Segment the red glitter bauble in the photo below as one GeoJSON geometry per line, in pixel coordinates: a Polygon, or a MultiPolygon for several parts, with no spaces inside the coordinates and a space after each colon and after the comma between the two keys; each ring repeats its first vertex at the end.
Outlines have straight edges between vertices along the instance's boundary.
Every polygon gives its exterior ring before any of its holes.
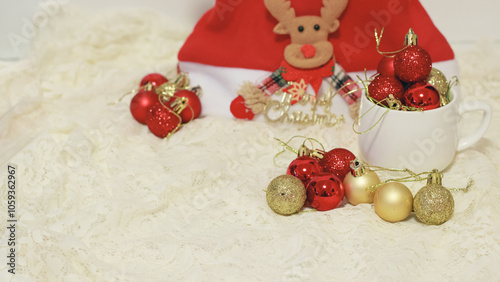
{"type": "Polygon", "coordinates": [[[357,158],[353,153],[346,149],[340,148],[336,148],[324,154],[322,159],[318,162],[322,168],[324,172],[332,173],[342,181],[345,177],[350,171],[350,162],[357,158]]]}
{"type": "Polygon", "coordinates": [[[432,85],[425,82],[420,82],[412,85],[405,91],[403,101],[404,105],[411,107],[419,108],[423,110],[429,110],[439,108],[441,100],[438,92],[432,85]]]}
{"type": "Polygon", "coordinates": [[[329,173],[323,173],[313,177],[308,184],[306,188],[307,192],[307,203],[311,205],[314,208],[319,211],[327,211],[336,208],[340,205],[344,198],[345,193],[343,185],[341,180],[334,175],[329,173]]]}
{"type": "Polygon", "coordinates": [[[164,76],[158,73],[152,73],[147,75],[141,80],[140,85],[141,87],[144,86],[149,83],[154,87],[157,87],[163,84],[168,82],[168,79],[164,76]]]}
{"type": "Polygon", "coordinates": [[[316,159],[308,156],[303,156],[298,158],[291,162],[287,170],[287,174],[294,176],[301,180],[305,187],[312,177],[322,172],[322,168],[321,167],[316,159]]]}
{"type": "Polygon", "coordinates": [[[141,90],[135,95],[131,101],[130,106],[130,110],[134,119],[143,124],[146,124],[147,118],[148,113],[151,107],[157,103],[159,103],[158,95],[153,91],[141,90]]]}
{"type": "Polygon", "coordinates": [[[427,51],[423,47],[416,45],[411,45],[405,49],[395,55],[394,62],[394,67],[396,76],[402,81],[409,83],[413,83],[422,81],[426,80],[430,73],[432,69],[432,61],[431,57],[427,51]]]}
{"type": "MultiPolygon", "coordinates": [[[[404,88],[402,84],[396,77],[392,76],[378,76],[368,85],[368,92],[370,97],[379,102],[385,99],[391,94],[397,99],[400,100],[403,98],[404,88]]],[[[383,104],[387,105],[387,101],[384,101],[383,104]]]]}
{"type": "Polygon", "coordinates": [[[383,76],[389,76],[393,77],[395,76],[394,61],[394,57],[386,57],[384,56],[380,61],[377,67],[377,72],[381,74],[383,76]]]}
{"type": "Polygon", "coordinates": [[[189,122],[199,117],[201,113],[202,109],[201,101],[197,95],[193,91],[185,90],[180,90],[175,93],[168,103],[168,106],[182,118],[182,122],[185,123],[189,122]]]}
{"type": "Polygon", "coordinates": [[[167,137],[169,133],[173,132],[173,131],[178,129],[181,122],[181,119],[174,113],[170,110],[164,107],[161,103],[157,103],[151,108],[147,118],[147,125],[149,129],[152,133],[158,137],[163,138],[167,137]]]}

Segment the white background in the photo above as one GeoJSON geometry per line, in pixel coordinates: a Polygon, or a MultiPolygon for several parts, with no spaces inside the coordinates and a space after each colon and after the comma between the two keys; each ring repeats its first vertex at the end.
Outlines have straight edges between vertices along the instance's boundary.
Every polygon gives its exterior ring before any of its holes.
{"type": "MultiPolygon", "coordinates": [[[[34,0],[10,1],[5,0],[0,3],[0,58],[17,57],[7,37],[8,32],[20,33],[26,18],[31,21],[38,2],[57,1],[97,12],[108,9],[138,7],[152,9],[163,12],[170,17],[188,26],[193,26],[201,15],[214,4],[215,0],[138,0],[105,1],[101,0],[34,0]]],[[[469,1],[463,0],[420,0],[437,26],[454,47],[471,45],[479,40],[487,39],[500,42],[500,18],[498,14],[500,10],[500,2],[492,0],[469,1]]]]}

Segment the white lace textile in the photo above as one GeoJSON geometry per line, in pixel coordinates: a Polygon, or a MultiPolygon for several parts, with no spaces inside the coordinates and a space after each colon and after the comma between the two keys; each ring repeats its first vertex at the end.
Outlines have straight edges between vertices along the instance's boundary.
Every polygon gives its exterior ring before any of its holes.
{"type": "MultiPolygon", "coordinates": [[[[274,166],[273,157],[281,149],[273,138],[288,139],[296,134],[316,138],[328,148],[344,147],[358,154],[357,137],[348,123],[332,128],[245,122],[206,116],[194,121],[167,140],[157,138],[131,117],[128,106],[132,95],[113,105],[123,94],[135,88],[142,76],[150,72],[175,70],[176,54],[189,32],[151,11],[112,11],[97,15],[72,9],[68,6],[37,31],[33,51],[26,61],[0,64],[0,157],[2,181],[0,208],[2,222],[6,222],[6,167],[8,163],[18,164],[18,192],[17,275],[7,273],[4,255],[0,261],[1,281],[141,281],[178,280],[233,281],[245,280],[290,281],[365,281],[498,281],[500,256],[500,187],[499,183],[500,159],[500,50],[495,43],[482,42],[469,50],[456,53],[461,69],[463,98],[487,100],[494,109],[493,122],[486,136],[472,148],[458,154],[453,164],[445,173],[444,185],[448,187],[464,187],[471,178],[476,182],[468,193],[454,192],[455,214],[450,221],[440,226],[426,226],[413,217],[393,225],[376,216],[371,205],[353,206],[346,204],[332,211],[303,213],[285,217],[273,213],[267,206],[264,190],[274,177],[284,174],[286,168],[274,166]]],[[[466,132],[474,128],[479,118],[471,114],[460,127],[466,132]]],[[[7,231],[3,229],[0,247],[2,255],[7,253],[7,231]]],[[[292,153],[281,156],[279,163],[284,166],[294,158],[292,153]]],[[[410,183],[414,195],[424,183],[410,183]]]]}

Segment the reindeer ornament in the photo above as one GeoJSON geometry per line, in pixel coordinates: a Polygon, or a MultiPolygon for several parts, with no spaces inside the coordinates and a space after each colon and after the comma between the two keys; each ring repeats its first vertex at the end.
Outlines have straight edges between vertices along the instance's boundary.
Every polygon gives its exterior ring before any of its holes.
{"type": "MultiPolygon", "coordinates": [[[[292,94],[291,103],[292,105],[300,101],[309,85],[313,88],[316,98],[324,78],[336,89],[352,81],[339,65],[335,63],[333,45],[328,39],[330,33],[335,32],[339,27],[340,23],[338,19],[348,4],[348,0],[323,0],[323,6],[320,12],[320,16],[312,15],[297,16],[291,2],[287,0],[264,0],[265,6],[271,14],[278,22],[274,29],[274,33],[281,35],[290,35],[291,43],[284,49],[284,59],[279,69],[263,81],[256,85],[246,81],[238,92],[239,96],[233,101],[233,105],[244,102],[246,112],[250,111],[254,114],[262,113],[270,100],[270,96],[280,90],[292,94]]],[[[351,113],[355,115],[352,110],[356,108],[359,93],[353,94],[358,87],[353,83],[349,89],[345,89],[343,93],[351,93],[345,97],[351,108],[351,113]]],[[[237,107],[232,107],[233,116],[238,117],[237,107]]],[[[249,115],[241,115],[246,117],[249,115]]]]}
{"type": "Polygon", "coordinates": [[[279,21],[273,31],[278,34],[289,34],[292,42],[285,49],[284,55],[285,61],[294,67],[300,69],[314,69],[325,65],[333,59],[333,46],[328,40],[329,34],[334,32],[338,29],[340,24],[338,18],[347,6],[348,0],[323,0],[324,7],[321,10],[321,17],[315,16],[304,16],[296,17],[294,9],[291,6],[291,2],[287,0],[263,0],[269,12],[279,21]]]}

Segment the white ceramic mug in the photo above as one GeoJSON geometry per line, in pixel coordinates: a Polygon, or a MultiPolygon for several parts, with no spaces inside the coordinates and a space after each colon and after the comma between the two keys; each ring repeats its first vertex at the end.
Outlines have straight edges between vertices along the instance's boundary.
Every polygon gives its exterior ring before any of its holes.
{"type": "Polygon", "coordinates": [[[478,101],[461,103],[458,93],[452,92],[453,98],[449,104],[436,109],[425,111],[404,111],[388,110],[371,102],[366,95],[362,95],[361,101],[360,116],[356,126],[358,132],[363,133],[359,135],[359,141],[361,156],[368,164],[389,168],[410,169],[415,172],[425,172],[434,169],[444,170],[451,164],[457,151],[466,149],[481,139],[488,129],[491,119],[491,108],[486,102],[478,101]],[[458,123],[463,114],[473,111],[482,111],[483,115],[481,123],[473,133],[464,137],[458,137],[458,123]]]}

